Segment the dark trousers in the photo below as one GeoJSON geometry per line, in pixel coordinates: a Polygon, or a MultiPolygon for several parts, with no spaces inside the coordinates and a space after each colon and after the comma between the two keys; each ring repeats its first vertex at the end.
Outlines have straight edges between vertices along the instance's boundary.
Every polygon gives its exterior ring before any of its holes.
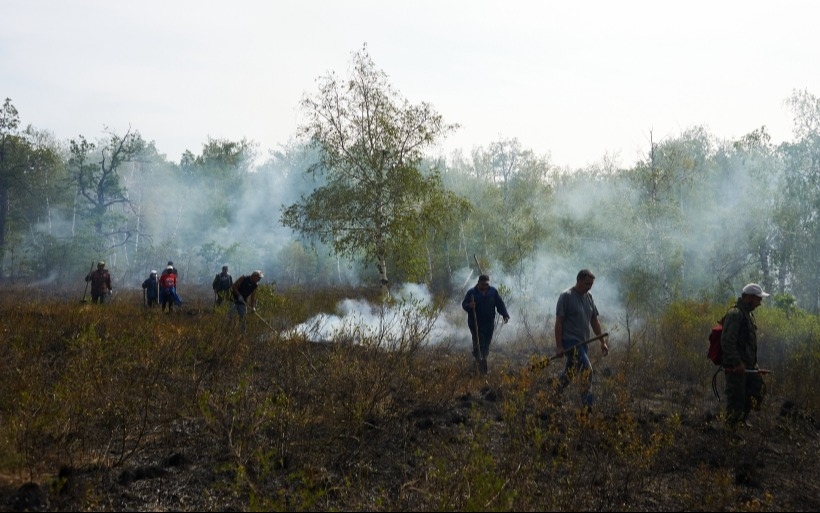
{"type": "Polygon", "coordinates": [[[473,344],[473,348],[472,355],[478,360],[482,360],[487,358],[494,331],[494,325],[484,326],[479,325],[477,334],[475,326],[470,326],[471,337],[473,344]]]}
{"type": "Polygon", "coordinates": [[[765,384],[760,373],[744,373],[738,374],[725,371],[726,418],[726,422],[731,425],[736,425],[745,421],[751,411],[760,408],[766,393],[765,384]]]}

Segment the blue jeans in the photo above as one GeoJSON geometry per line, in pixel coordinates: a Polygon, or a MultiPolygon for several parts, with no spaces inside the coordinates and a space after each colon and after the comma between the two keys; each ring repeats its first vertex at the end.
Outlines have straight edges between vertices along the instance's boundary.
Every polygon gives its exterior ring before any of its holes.
{"type": "Polygon", "coordinates": [[[562,345],[565,351],[566,362],[564,370],[559,379],[559,391],[563,391],[574,379],[579,378],[583,380],[583,387],[581,397],[582,405],[586,407],[592,407],[594,400],[594,396],[591,391],[593,369],[589,359],[588,350],[588,346],[573,347],[579,342],[575,340],[562,340],[562,345]]]}
{"type": "Polygon", "coordinates": [[[232,307],[228,313],[228,318],[232,320],[235,315],[239,315],[241,330],[244,332],[246,328],[246,317],[248,308],[246,303],[242,303],[234,301],[232,307]]]}

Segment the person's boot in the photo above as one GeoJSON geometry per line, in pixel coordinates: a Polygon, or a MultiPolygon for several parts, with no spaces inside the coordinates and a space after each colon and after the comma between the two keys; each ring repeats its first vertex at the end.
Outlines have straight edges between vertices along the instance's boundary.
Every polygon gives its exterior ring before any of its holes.
{"type": "Polygon", "coordinates": [[[480,373],[486,375],[488,371],[487,361],[486,358],[482,358],[479,363],[479,367],[480,373]]]}

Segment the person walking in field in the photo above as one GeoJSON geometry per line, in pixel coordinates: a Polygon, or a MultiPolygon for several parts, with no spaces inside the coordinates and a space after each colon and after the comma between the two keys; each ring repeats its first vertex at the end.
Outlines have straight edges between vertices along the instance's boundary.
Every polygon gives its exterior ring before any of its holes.
{"type": "Polygon", "coordinates": [[[228,272],[228,265],[223,265],[221,272],[216,275],[212,283],[212,287],[215,295],[215,306],[219,306],[227,299],[233,285],[233,281],[232,277],[228,272]]]}
{"type": "Polygon", "coordinates": [[[760,372],[748,372],[759,369],[757,359],[757,327],[753,312],[762,302],[763,298],[771,296],[755,283],[749,283],[744,287],[735,305],[726,314],[723,320],[723,328],[721,338],[722,359],[725,377],[726,413],[725,424],[731,429],[747,425],[747,417],[752,410],[759,410],[766,394],[765,383],[760,372]]]}
{"type": "MultiPolygon", "coordinates": [[[[590,338],[590,326],[597,337],[603,334],[598,318],[599,313],[590,291],[596,278],[589,269],[582,269],[577,273],[575,285],[567,289],[560,294],[557,302],[554,332],[557,356],[566,355],[565,367],[558,381],[558,393],[562,392],[573,380],[580,379],[583,387],[581,397],[583,408],[590,409],[594,402],[594,396],[591,390],[593,371],[588,352],[588,345],[582,343],[590,338]]],[[[601,341],[601,347],[604,357],[608,354],[608,346],[605,336],[601,341]]]]}
{"type": "Polygon", "coordinates": [[[142,284],[146,300],[146,307],[152,308],[158,304],[159,288],[159,284],[156,270],[152,270],[149,276],[142,284]]]}
{"type": "Polygon", "coordinates": [[[508,322],[510,317],[503,299],[496,288],[491,286],[489,276],[484,274],[479,276],[477,284],[466,293],[462,302],[462,308],[467,314],[467,321],[471,334],[473,345],[472,353],[482,374],[486,374],[488,370],[487,359],[494,332],[496,312],[502,316],[504,324],[508,322]]]}
{"type": "Polygon", "coordinates": [[[177,276],[173,271],[172,273],[173,268],[170,264],[159,278],[160,296],[160,301],[162,312],[166,311],[166,307],[169,314],[173,311],[173,307],[176,302],[176,290],[177,276]]]}
{"type": "Polygon", "coordinates": [[[92,303],[103,304],[113,291],[110,274],[108,270],[105,267],[105,261],[99,261],[97,265],[97,269],[91,272],[85,277],[85,281],[91,283],[91,293],[92,303]]]}
{"type": "MultiPolygon", "coordinates": [[[[174,285],[172,289],[172,294],[173,304],[177,306],[182,306],[182,301],[179,295],[178,290],[179,283],[178,270],[174,266],[172,261],[168,261],[167,265],[162,274],[163,276],[167,274],[172,274],[174,278],[174,285]]],[[[162,277],[159,278],[162,280],[162,277]]]]}

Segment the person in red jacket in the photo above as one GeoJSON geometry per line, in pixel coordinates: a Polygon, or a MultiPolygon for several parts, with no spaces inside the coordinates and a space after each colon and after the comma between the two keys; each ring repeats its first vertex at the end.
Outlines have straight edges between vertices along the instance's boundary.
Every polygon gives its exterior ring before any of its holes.
{"type": "Polygon", "coordinates": [[[166,305],[168,313],[172,312],[173,306],[175,302],[175,294],[177,279],[177,275],[171,271],[173,270],[173,266],[169,265],[161,276],[159,281],[160,295],[160,300],[161,308],[163,312],[166,310],[166,305]]]}

